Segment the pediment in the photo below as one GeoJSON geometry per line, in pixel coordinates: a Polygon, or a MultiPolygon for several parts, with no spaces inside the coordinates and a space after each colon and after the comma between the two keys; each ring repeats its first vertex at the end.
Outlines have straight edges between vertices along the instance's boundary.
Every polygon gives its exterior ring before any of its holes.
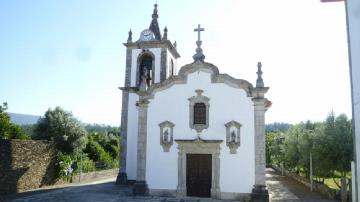
{"type": "Polygon", "coordinates": [[[218,68],[213,64],[200,61],[196,61],[196,62],[183,66],[180,70],[178,75],[172,76],[161,82],[155,84],[151,86],[145,91],[137,91],[137,93],[142,96],[146,99],[150,99],[153,98],[155,93],[169,88],[174,85],[179,84],[186,84],[188,79],[188,75],[199,71],[206,72],[210,74],[211,78],[211,83],[223,83],[235,88],[243,89],[246,93],[248,97],[252,97],[254,88],[252,84],[246,80],[233,78],[227,74],[220,74],[218,68]]]}

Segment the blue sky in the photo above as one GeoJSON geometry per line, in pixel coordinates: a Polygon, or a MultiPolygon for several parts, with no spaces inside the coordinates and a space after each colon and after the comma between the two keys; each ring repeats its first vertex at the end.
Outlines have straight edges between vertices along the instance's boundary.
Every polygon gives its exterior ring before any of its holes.
{"type": "MultiPolygon", "coordinates": [[[[322,4],[319,0],[256,0],[250,1],[222,0],[172,1],[158,0],[159,8],[159,23],[162,30],[166,24],[169,30],[168,36],[171,41],[176,40],[181,57],[178,63],[178,67],[191,62],[197,36],[192,30],[200,23],[206,30],[202,34],[203,48],[207,62],[217,65],[220,71],[254,83],[256,79],[256,63],[262,60],[265,84],[271,87],[267,97],[273,101],[273,106],[267,113],[267,122],[280,121],[294,123],[308,119],[316,121],[324,119],[329,111],[334,110],[336,114],[345,113],[350,116],[350,87],[348,67],[345,21],[345,11],[343,2],[322,4]]],[[[126,41],[129,28],[133,30],[133,39],[137,40],[141,31],[149,27],[154,1],[107,0],[103,1],[68,0],[60,1],[36,0],[31,1],[5,0],[0,2],[0,70],[1,74],[0,87],[0,102],[7,101],[9,105],[9,112],[41,115],[49,108],[60,106],[69,111],[84,122],[120,125],[121,91],[116,88],[124,85],[125,47],[121,44],[126,41]]]]}

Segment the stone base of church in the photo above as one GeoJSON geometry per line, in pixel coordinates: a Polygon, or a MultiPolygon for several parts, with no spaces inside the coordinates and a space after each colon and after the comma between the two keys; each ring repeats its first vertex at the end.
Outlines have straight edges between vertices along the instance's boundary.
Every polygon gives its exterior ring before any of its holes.
{"type": "Polygon", "coordinates": [[[137,195],[142,196],[149,195],[149,191],[148,186],[146,182],[147,181],[136,181],[134,185],[133,186],[133,195],[137,195]]]}
{"type": "Polygon", "coordinates": [[[119,185],[124,185],[128,184],[127,179],[127,174],[122,172],[119,172],[116,180],[116,184],[119,185]]]}
{"type": "Polygon", "coordinates": [[[253,187],[251,195],[251,200],[249,201],[255,202],[259,201],[263,202],[267,202],[269,201],[269,197],[268,190],[267,190],[265,185],[254,185],[254,189],[253,187]]]}
{"type": "Polygon", "coordinates": [[[251,198],[251,194],[249,193],[243,193],[227,192],[221,192],[220,195],[220,199],[225,200],[234,200],[245,201],[249,201],[251,198]]]}
{"type": "MultiPolygon", "coordinates": [[[[149,195],[153,196],[168,197],[176,197],[181,199],[182,198],[191,198],[193,197],[186,196],[186,191],[182,192],[179,194],[178,190],[164,189],[149,189],[149,195]]],[[[249,201],[251,198],[251,194],[249,193],[244,193],[226,192],[218,192],[218,195],[210,197],[214,199],[234,200],[245,201],[249,201]]]]}
{"type": "Polygon", "coordinates": [[[149,194],[154,196],[169,197],[176,197],[177,195],[177,194],[176,190],[164,189],[149,189],[149,194]]]}

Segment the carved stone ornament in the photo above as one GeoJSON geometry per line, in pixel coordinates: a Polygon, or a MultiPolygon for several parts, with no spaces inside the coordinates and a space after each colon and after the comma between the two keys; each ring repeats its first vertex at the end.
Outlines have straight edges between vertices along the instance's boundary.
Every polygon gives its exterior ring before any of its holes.
{"type": "Polygon", "coordinates": [[[226,144],[230,149],[230,154],[236,154],[237,150],[240,145],[240,130],[241,124],[235,121],[231,121],[225,124],[226,130],[226,144]]]}
{"type": "Polygon", "coordinates": [[[169,152],[170,148],[173,144],[173,129],[175,125],[171,122],[167,121],[165,121],[159,124],[160,130],[160,144],[163,148],[164,153],[165,152],[169,152]]]}
{"type": "Polygon", "coordinates": [[[207,97],[202,95],[203,91],[204,90],[198,89],[194,91],[198,94],[188,99],[190,101],[189,106],[189,116],[190,114],[189,121],[189,125],[191,129],[195,129],[198,133],[202,132],[202,130],[207,129],[209,126],[209,106],[210,108],[209,102],[210,98],[207,97]],[[206,120],[205,124],[194,124],[194,107],[196,103],[204,103],[206,107],[206,120]]]}

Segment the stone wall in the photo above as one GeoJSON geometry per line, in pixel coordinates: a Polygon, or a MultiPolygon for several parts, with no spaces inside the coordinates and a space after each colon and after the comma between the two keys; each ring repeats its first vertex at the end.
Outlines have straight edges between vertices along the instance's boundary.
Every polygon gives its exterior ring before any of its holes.
{"type": "Polygon", "coordinates": [[[54,162],[55,158],[55,150],[51,142],[47,141],[21,140],[0,140],[0,194],[4,194],[20,192],[31,189],[39,188],[39,187],[53,183],[55,172],[54,162]]]}
{"type": "MultiPolygon", "coordinates": [[[[330,199],[335,199],[336,194],[336,190],[328,187],[325,185],[317,183],[314,180],[313,185],[313,190],[324,195],[330,199]]],[[[303,184],[310,189],[311,184],[309,179],[299,176],[296,174],[288,171],[284,169],[284,175],[293,179],[303,184]]],[[[272,168],[281,173],[281,168],[277,167],[278,166],[271,165],[272,168]]]]}

